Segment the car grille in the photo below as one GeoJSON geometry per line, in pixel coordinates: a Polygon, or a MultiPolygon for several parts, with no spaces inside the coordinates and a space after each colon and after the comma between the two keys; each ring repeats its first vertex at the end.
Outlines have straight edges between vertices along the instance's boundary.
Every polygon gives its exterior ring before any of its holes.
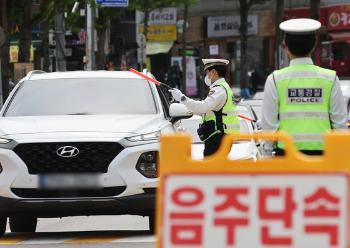
{"type": "Polygon", "coordinates": [[[20,144],[15,147],[14,151],[23,161],[26,165],[30,174],[64,173],[106,173],[109,165],[112,161],[124,148],[119,143],[111,142],[65,142],[63,143],[34,143],[20,144]],[[71,146],[76,148],[79,150],[79,154],[73,157],[62,157],[57,154],[57,150],[65,146],[71,146]]]}
{"type": "Polygon", "coordinates": [[[57,190],[45,189],[38,189],[18,188],[11,188],[12,192],[18,196],[24,198],[51,198],[84,197],[108,197],[117,196],[126,190],[126,186],[119,186],[117,187],[108,187],[100,189],[80,189],[76,190],[72,189],[61,189],[57,190]]]}

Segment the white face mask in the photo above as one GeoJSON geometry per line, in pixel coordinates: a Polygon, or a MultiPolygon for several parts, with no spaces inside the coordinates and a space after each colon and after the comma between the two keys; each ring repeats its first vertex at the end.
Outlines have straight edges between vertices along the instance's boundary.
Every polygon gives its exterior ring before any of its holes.
{"type": "Polygon", "coordinates": [[[210,86],[212,82],[211,81],[211,80],[207,74],[204,79],[205,84],[208,86],[210,86]]]}

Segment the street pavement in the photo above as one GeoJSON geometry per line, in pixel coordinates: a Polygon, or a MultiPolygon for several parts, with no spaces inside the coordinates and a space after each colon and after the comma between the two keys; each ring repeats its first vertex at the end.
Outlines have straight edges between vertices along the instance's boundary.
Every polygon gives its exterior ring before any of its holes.
{"type": "Polygon", "coordinates": [[[55,247],[56,248],[85,247],[89,248],[98,247],[139,248],[154,248],[156,245],[156,239],[154,235],[150,235],[148,231],[148,217],[130,216],[106,216],[74,217],[47,219],[39,219],[36,233],[30,234],[11,234],[8,228],[6,234],[0,240],[0,247],[19,248],[55,247]]]}

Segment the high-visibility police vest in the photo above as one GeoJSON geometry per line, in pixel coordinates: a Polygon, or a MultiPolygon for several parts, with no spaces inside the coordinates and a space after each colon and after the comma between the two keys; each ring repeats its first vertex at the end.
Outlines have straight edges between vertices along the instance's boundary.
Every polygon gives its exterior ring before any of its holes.
{"type": "Polygon", "coordinates": [[[212,120],[215,122],[216,130],[208,137],[210,137],[217,133],[234,134],[240,132],[240,126],[237,114],[236,113],[236,108],[232,100],[233,96],[233,92],[228,84],[225,80],[221,80],[215,87],[222,87],[226,90],[227,98],[225,105],[218,111],[210,111],[204,115],[203,122],[212,120]]]}
{"type": "MultiPolygon", "coordinates": [[[[331,91],[336,77],[336,72],[328,69],[321,68],[312,64],[296,64],[273,72],[273,76],[277,87],[279,102],[279,126],[278,130],[284,131],[292,135],[294,142],[299,150],[323,150],[324,146],[324,133],[332,129],[329,115],[331,91]]],[[[278,143],[278,147],[283,149],[285,145],[278,143]]]]}

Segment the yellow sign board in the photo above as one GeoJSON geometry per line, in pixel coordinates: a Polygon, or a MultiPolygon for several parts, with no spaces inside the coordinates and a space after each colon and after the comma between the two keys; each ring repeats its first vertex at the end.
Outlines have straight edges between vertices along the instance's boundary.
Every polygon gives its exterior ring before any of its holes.
{"type": "Polygon", "coordinates": [[[325,138],[325,156],[306,156],[297,151],[290,137],[285,134],[267,134],[231,135],[224,138],[221,148],[216,154],[201,161],[191,159],[191,138],[186,136],[165,136],[161,138],[160,159],[160,182],[157,201],[157,220],[158,248],[201,247],[205,248],[220,247],[254,248],[267,247],[334,247],[349,248],[348,232],[349,216],[349,194],[350,156],[346,156],[350,145],[350,134],[339,133],[327,134],[325,138]],[[247,161],[227,160],[234,140],[251,139],[278,140],[286,144],[286,156],[265,160],[247,161]]]}
{"type": "MultiPolygon", "coordinates": [[[[148,32],[147,37],[148,41],[173,41],[177,39],[177,32],[176,25],[150,25],[152,26],[148,26],[148,32]]],[[[143,33],[144,28],[143,24],[140,28],[139,32],[142,33],[143,33]]]]}
{"type": "MultiPolygon", "coordinates": [[[[19,46],[17,45],[11,45],[10,48],[10,63],[14,63],[18,62],[19,46]]],[[[31,44],[30,51],[30,61],[31,63],[34,59],[34,48],[31,44]]]]}

